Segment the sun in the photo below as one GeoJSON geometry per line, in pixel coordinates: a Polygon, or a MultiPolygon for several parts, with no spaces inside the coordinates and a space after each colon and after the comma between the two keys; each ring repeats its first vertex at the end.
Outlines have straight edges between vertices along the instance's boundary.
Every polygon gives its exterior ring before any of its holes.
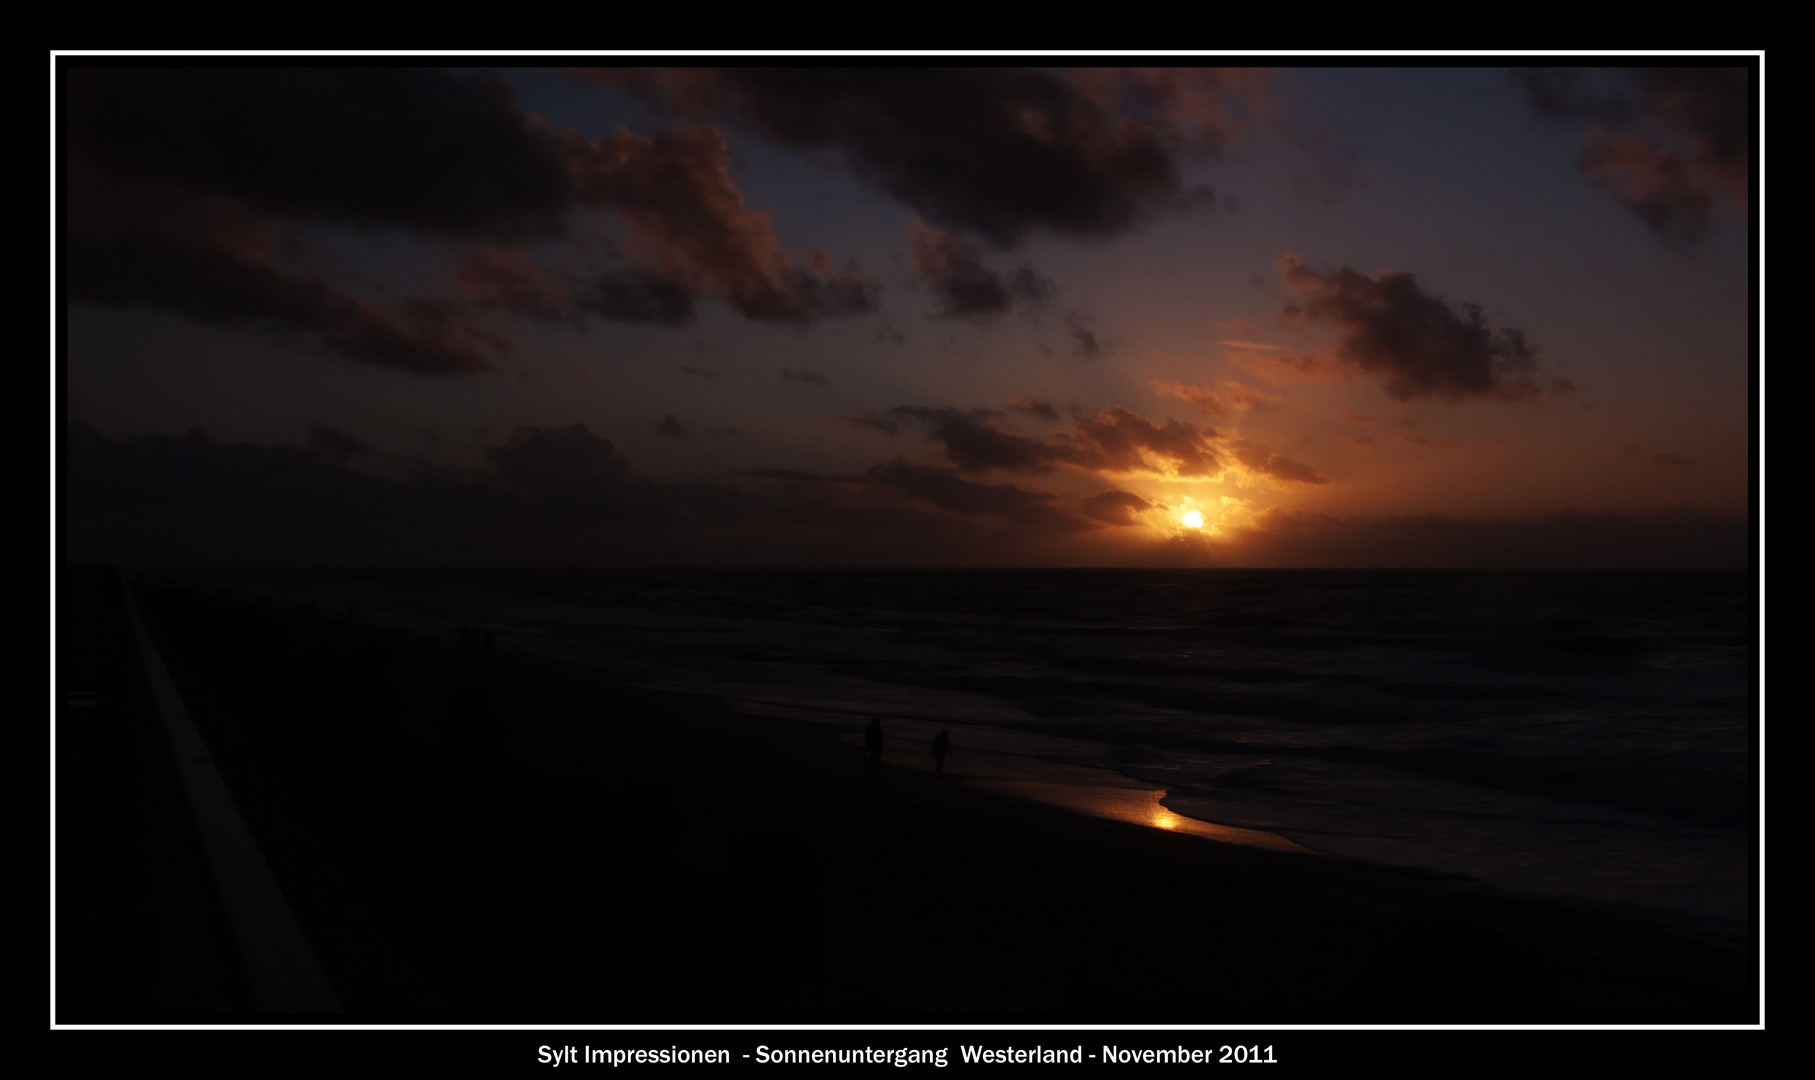
{"type": "Polygon", "coordinates": [[[1182,517],[1182,524],[1189,528],[1200,529],[1204,526],[1203,515],[1197,510],[1193,509],[1186,512],[1182,517]]]}

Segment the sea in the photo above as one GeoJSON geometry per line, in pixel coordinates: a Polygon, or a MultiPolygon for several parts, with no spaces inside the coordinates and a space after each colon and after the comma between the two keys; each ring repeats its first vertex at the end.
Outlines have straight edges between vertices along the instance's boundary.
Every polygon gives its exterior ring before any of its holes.
{"type": "Polygon", "coordinates": [[[932,770],[931,739],[949,731],[948,780],[1224,841],[1291,848],[1405,869],[1455,887],[1593,909],[1723,938],[1745,936],[1755,904],[1752,868],[1763,821],[1754,768],[1762,733],[1754,581],[1747,571],[1553,571],[965,569],[315,569],[182,572],[180,581],[239,594],[307,604],[398,630],[455,637],[463,628],[491,632],[500,646],[599,666],[645,687],[715,695],[737,712],[821,721],[856,743],[871,717],[882,718],[892,762],[932,770]]]}

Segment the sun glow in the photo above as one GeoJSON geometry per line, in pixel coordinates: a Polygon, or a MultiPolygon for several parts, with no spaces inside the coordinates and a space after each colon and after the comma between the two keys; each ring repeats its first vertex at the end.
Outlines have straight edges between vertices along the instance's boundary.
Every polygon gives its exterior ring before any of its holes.
{"type": "Polygon", "coordinates": [[[1186,512],[1181,519],[1183,525],[1189,528],[1196,529],[1200,529],[1204,527],[1204,521],[1201,512],[1195,509],[1186,512]]]}

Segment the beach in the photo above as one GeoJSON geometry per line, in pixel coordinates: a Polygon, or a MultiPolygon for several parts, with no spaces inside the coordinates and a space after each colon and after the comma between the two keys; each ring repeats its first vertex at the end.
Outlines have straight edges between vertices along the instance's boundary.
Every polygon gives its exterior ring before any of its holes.
{"type": "MultiPolygon", "coordinates": [[[[378,627],[356,615],[146,583],[137,592],[146,622],[250,829],[350,1019],[637,1023],[1754,1023],[1757,963],[1750,944],[1477,889],[1460,876],[1400,869],[1083,814],[966,780],[963,745],[940,776],[918,737],[888,736],[880,769],[842,729],[801,719],[731,711],[715,696],[636,687],[608,672],[502,646],[481,631],[437,636],[378,627]]],[[[131,1000],[82,1007],[82,986],[65,983],[73,1006],[125,1020],[131,1000]]],[[[169,1014],[153,993],[137,1006],[143,1016],[169,1014]]]]}

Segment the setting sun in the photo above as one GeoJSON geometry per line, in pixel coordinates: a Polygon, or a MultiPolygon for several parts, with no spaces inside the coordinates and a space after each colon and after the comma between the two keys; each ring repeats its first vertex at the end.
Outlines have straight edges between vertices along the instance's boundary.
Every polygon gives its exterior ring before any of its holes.
{"type": "Polygon", "coordinates": [[[1197,510],[1193,509],[1185,513],[1181,519],[1183,524],[1187,527],[1195,529],[1202,528],[1204,525],[1202,514],[1197,510]]]}

